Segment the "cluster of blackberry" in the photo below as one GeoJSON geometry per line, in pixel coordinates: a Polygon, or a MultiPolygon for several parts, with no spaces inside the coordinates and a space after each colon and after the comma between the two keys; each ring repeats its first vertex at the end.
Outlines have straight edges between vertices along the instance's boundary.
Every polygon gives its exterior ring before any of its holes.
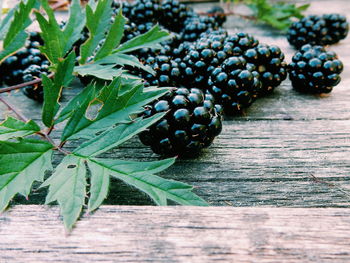
{"type": "MultiPolygon", "coordinates": [[[[37,32],[31,32],[28,40],[24,48],[19,51],[13,55],[7,58],[0,66],[0,73],[1,71],[0,81],[9,86],[16,85],[24,82],[28,82],[40,77],[41,74],[48,74],[49,61],[40,53],[39,46],[43,43],[41,38],[37,32]]],[[[30,98],[39,101],[43,101],[43,90],[41,85],[37,86],[29,86],[22,89],[23,93],[30,98]]]]}
{"type": "Polygon", "coordinates": [[[289,66],[289,76],[293,86],[297,90],[304,93],[328,93],[332,91],[333,87],[339,84],[340,80],[340,74],[343,68],[343,65],[334,52],[327,52],[324,46],[337,43],[341,40],[346,38],[349,30],[349,25],[345,16],[338,14],[326,14],[322,15],[309,15],[292,24],[289,29],[287,34],[287,38],[290,44],[294,46],[298,50],[295,54],[292,61],[289,66]]]}

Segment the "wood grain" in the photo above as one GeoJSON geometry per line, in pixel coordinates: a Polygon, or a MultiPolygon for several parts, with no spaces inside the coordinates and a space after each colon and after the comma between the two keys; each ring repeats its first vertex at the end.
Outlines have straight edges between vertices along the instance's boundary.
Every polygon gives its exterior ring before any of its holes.
{"type": "Polygon", "coordinates": [[[0,216],[0,262],[128,262],[162,262],[166,263],[189,262],[197,263],[210,262],[257,262],[261,263],[274,262],[350,262],[350,211],[346,209],[334,209],[252,208],[211,207],[207,208],[191,207],[151,207],[105,206],[93,215],[83,218],[77,225],[77,229],[67,236],[57,216],[57,208],[49,209],[39,206],[18,206],[6,214],[0,216]]]}

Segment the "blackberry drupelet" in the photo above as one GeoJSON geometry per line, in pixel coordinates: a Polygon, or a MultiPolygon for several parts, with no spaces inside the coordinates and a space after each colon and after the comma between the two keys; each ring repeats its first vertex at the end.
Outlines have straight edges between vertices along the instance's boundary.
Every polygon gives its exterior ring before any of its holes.
{"type": "Polygon", "coordinates": [[[166,28],[174,32],[179,33],[183,28],[185,24],[185,20],[190,17],[196,16],[192,10],[187,6],[183,4],[176,0],[166,0],[162,2],[161,9],[161,13],[160,17],[159,22],[162,25],[166,28]]]}
{"type": "Polygon", "coordinates": [[[297,48],[299,48],[305,44],[318,45],[325,45],[334,44],[345,38],[346,38],[349,29],[349,25],[347,21],[346,22],[346,17],[339,14],[326,14],[321,16],[314,15],[310,15],[305,17],[298,21],[293,23],[288,30],[287,38],[290,44],[297,48]]]}
{"type": "Polygon", "coordinates": [[[225,43],[231,43],[233,46],[233,54],[238,56],[243,55],[244,51],[255,47],[258,46],[259,42],[259,41],[249,34],[241,32],[233,35],[229,36],[225,39],[225,43]]]}
{"type": "Polygon", "coordinates": [[[214,69],[208,81],[209,87],[209,91],[214,97],[216,103],[222,105],[225,113],[229,115],[234,115],[239,113],[244,109],[250,106],[256,98],[256,95],[259,91],[261,87],[261,83],[259,79],[259,75],[257,71],[254,71],[252,67],[248,66],[246,60],[242,57],[236,56],[228,58],[224,61],[221,67],[214,69]]]}
{"type": "MultiPolygon", "coordinates": [[[[36,64],[31,65],[26,69],[23,72],[23,81],[26,82],[32,81],[39,77],[43,74],[48,75],[48,71],[49,63],[46,59],[46,61],[43,61],[41,65],[34,65],[36,64]]],[[[29,98],[39,102],[43,102],[43,87],[39,84],[40,85],[29,86],[22,88],[22,92],[29,98]]]]}
{"type": "Polygon", "coordinates": [[[259,73],[262,86],[259,92],[258,96],[262,96],[271,93],[275,87],[280,86],[281,82],[285,80],[287,76],[287,65],[283,58],[285,58],[284,54],[279,47],[272,45],[270,46],[261,44],[256,47],[245,51],[243,56],[250,65],[259,73]]]}
{"type": "Polygon", "coordinates": [[[215,6],[208,10],[207,13],[208,15],[212,17],[213,17],[220,27],[225,23],[227,19],[226,16],[225,12],[223,8],[219,6],[215,6]]]}
{"type": "Polygon", "coordinates": [[[305,45],[293,56],[292,61],[289,65],[289,77],[294,88],[299,91],[305,93],[313,93],[318,94],[331,92],[334,86],[338,85],[341,79],[339,75],[343,69],[343,64],[337,57],[336,53],[330,51],[326,51],[322,46],[312,46],[308,44],[305,45]]]}
{"type": "Polygon", "coordinates": [[[140,134],[139,137],[143,144],[150,146],[154,153],[166,156],[186,156],[190,157],[198,154],[200,150],[211,145],[215,137],[220,134],[222,127],[222,117],[217,111],[221,109],[214,104],[210,95],[205,96],[201,90],[193,88],[192,89],[180,88],[176,88],[171,93],[156,101],[151,105],[146,106],[143,116],[148,117],[160,112],[167,112],[163,118],[148,129],[140,134]]]}

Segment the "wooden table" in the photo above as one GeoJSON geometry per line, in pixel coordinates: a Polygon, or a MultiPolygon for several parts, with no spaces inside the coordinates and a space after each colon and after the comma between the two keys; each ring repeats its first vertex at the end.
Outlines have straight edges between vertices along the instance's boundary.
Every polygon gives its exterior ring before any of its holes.
{"type": "MultiPolygon", "coordinates": [[[[209,149],[199,158],[190,160],[180,160],[162,176],[186,182],[195,186],[195,192],[214,206],[209,208],[187,207],[154,207],[148,197],[121,183],[114,180],[107,204],[94,214],[84,217],[70,236],[66,236],[56,208],[42,206],[44,193],[39,191],[31,195],[28,202],[20,198],[15,199],[18,204],[0,217],[0,262],[36,262],[47,261],[82,262],[292,262],[350,262],[350,156],[350,38],[329,48],[337,52],[345,66],[341,82],[329,96],[304,95],[293,91],[288,79],[272,95],[259,100],[242,116],[225,120],[223,132],[209,149]]],[[[283,35],[268,28],[230,17],[226,25],[230,32],[243,31],[254,34],[262,43],[279,45],[285,53],[289,62],[294,52],[283,35]]],[[[143,160],[150,160],[159,158],[135,138],[117,151],[111,152],[111,156],[143,160]]],[[[313,1],[308,13],[340,12],[347,15],[350,21],[350,5],[348,0],[322,1],[313,1]]],[[[9,100],[26,106],[23,112],[37,112],[36,118],[40,118],[39,105],[27,100],[23,95],[15,94],[9,100]]],[[[195,4],[197,10],[207,10],[212,4],[195,4]]],[[[73,89],[65,91],[65,100],[69,99],[77,90],[73,89]]]]}

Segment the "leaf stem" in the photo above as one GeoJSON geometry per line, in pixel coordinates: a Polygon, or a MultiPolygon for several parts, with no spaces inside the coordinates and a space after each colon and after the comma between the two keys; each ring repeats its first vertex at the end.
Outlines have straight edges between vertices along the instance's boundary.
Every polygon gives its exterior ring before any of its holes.
{"type": "MultiPolygon", "coordinates": [[[[0,94],[3,93],[8,92],[14,90],[20,89],[27,86],[32,86],[38,84],[39,84],[43,81],[41,80],[43,79],[39,78],[32,81],[26,82],[12,86],[5,88],[1,88],[0,90],[0,94]]],[[[51,78],[55,75],[52,73],[47,76],[50,78],[51,78]]]]}
{"type": "Polygon", "coordinates": [[[0,97],[0,101],[8,107],[8,109],[15,113],[18,117],[20,119],[25,122],[27,122],[30,120],[25,116],[13,105],[6,100],[1,96],[0,97]]]}

